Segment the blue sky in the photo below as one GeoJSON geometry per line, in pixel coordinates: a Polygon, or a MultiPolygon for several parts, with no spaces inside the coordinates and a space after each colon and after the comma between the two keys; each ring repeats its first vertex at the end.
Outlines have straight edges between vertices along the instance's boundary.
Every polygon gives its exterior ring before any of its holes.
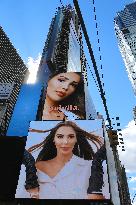
{"type": "MultiPolygon", "coordinates": [[[[132,109],[135,104],[135,99],[131,85],[129,81],[121,55],[118,48],[117,41],[116,37],[114,33],[114,27],[113,20],[116,14],[116,12],[121,10],[126,4],[134,2],[131,0],[123,0],[119,2],[118,0],[112,0],[109,2],[108,0],[102,1],[95,0],[96,11],[100,43],[103,69],[102,70],[104,77],[105,88],[107,101],[107,104],[111,117],[119,116],[122,129],[133,118],[132,109]]],[[[6,33],[17,50],[19,48],[19,53],[24,61],[27,63],[28,57],[36,58],[42,51],[52,17],[55,12],[57,7],[60,6],[59,0],[46,1],[42,0],[36,1],[28,0],[30,1],[23,0],[21,3],[16,0],[11,1],[7,0],[1,0],[0,5],[0,23],[6,33]]],[[[82,0],[79,0],[80,7],[86,24],[87,29],[94,52],[96,57],[96,61],[99,62],[98,44],[96,40],[96,32],[93,9],[93,4],[88,0],[84,1],[86,2],[84,4],[82,0]]],[[[100,99],[96,101],[92,91],[92,96],[95,102],[96,109],[101,111],[102,107],[100,99]]],[[[64,6],[67,2],[72,3],[72,1],[70,0],[63,0],[64,6]]],[[[88,54],[87,56],[88,61],[91,66],[88,54]]]]}
{"type": "MultiPolygon", "coordinates": [[[[103,66],[102,72],[100,71],[100,75],[103,73],[104,88],[106,93],[107,104],[111,119],[112,117],[120,117],[119,121],[121,124],[120,128],[124,130],[124,139],[126,152],[126,156],[132,149],[131,144],[134,139],[135,129],[133,123],[129,124],[133,119],[132,109],[136,104],[136,99],[133,92],[132,87],[126,72],[124,63],[118,48],[117,41],[114,31],[114,27],[113,20],[117,12],[123,9],[125,5],[134,2],[133,0],[106,0],[102,1],[96,0],[94,5],[91,0],[79,0],[80,6],[91,42],[99,69],[100,70],[100,64],[104,65],[103,66]],[[98,52],[98,47],[94,16],[93,7],[95,4],[96,10],[96,15],[98,26],[101,52],[98,52]],[[134,130],[134,133],[130,133],[130,137],[128,138],[130,130],[134,130]],[[101,53],[102,59],[100,63],[99,56],[101,53]]],[[[51,20],[58,6],[61,6],[59,0],[25,0],[21,1],[13,0],[12,1],[6,0],[0,0],[0,24],[7,35],[19,53],[23,60],[27,63],[28,61],[28,57],[37,58],[39,53],[43,53],[42,52],[51,20]]],[[[103,106],[97,88],[93,86],[90,73],[90,82],[89,86],[91,95],[93,99],[96,109],[102,113],[105,117],[103,106]]],[[[129,169],[130,164],[126,164],[127,168],[130,172],[129,176],[136,176],[136,167],[129,169]]],[[[85,50],[88,62],[91,65],[86,45],[84,45],[85,50]]],[[[73,4],[71,0],[62,0],[64,5],[69,3],[73,4]]],[[[136,179],[129,185],[136,189],[136,179]]],[[[128,160],[131,164],[134,156],[128,160]]],[[[133,150],[133,155],[135,154],[133,150]]],[[[117,122],[113,120],[113,122],[117,122]]]]}

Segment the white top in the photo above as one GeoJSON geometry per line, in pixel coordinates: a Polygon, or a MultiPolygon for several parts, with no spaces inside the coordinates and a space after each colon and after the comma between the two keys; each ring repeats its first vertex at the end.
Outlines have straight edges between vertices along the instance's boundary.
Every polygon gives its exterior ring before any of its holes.
{"type": "Polygon", "coordinates": [[[72,112],[61,108],[60,110],[62,111],[67,118],[67,120],[76,120],[81,118],[72,112]]]}
{"type": "Polygon", "coordinates": [[[73,155],[70,161],[66,163],[64,167],[61,170],[56,176],[52,178],[43,172],[37,169],[37,173],[39,181],[40,187],[39,198],[42,199],[83,199],[87,198],[87,191],[89,184],[89,178],[91,174],[91,170],[92,160],[85,160],[74,155],[73,155]]]}

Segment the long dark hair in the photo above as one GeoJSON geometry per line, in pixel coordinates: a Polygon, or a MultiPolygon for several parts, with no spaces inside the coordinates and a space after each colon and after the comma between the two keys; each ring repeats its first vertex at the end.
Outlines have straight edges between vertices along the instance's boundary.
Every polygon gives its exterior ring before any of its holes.
{"type": "MultiPolygon", "coordinates": [[[[77,115],[82,119],[85,119],[86,114],[85,113],[85,103],[84,86],[84,78],[81,72],[73,72],[79,75],[80,77],[80,81],[77,87],[76,88],[75,92],[69,96],[65,99],[61,101],[60,102],[61,107],[65,107],[69,105],[76,106],[77,106],[78,110],[74,109],[76,110],[69,110],[72,112],[77,115]]],[[[43,91],[42,100],[41,99],[42,103],[42,109],[43,109],[45,101],[46,101],[46,90],[48,89],[44,89],[43,91]]],[[[59,71],[52,73],[49,78],[49,80],[50,80],[57,75],[63,73],[67,73],[65,72],[57,72],[59,71]]]]}
{"type": "MultiPolygon", "coordinates": [[[[69,121],[65,121],[60,123],[59,123],[53,128],[49,130],[43,131],[41,131],[41,132],[44,132],[50,131],[49,135],[48,135],[44,141],[39,144],[35,145],[28,149],[29,152],[31,152],[37,149],[42,148],[42,149],[40,152],[36,161],[44,161],[52,159],[57,156],[57,150],[55,145],[53,141],[55,136],[56,131],[62,126],[65,126],[72,127],[76,133],[77,141],[77,142],[74,147],[73,152],[75,155],[85,159],[89,160],[93,159],[94,153],[94,151],[92,147],[88,141],[89,139],[97,148],[97,149],[103,145],[102,138],[98,136],[88,132],[84,130],[77,126],[74,122],[69,121]]],[[[38,130],[35,130],[35,132],[40,132],[40,131],[38,130]]]]}

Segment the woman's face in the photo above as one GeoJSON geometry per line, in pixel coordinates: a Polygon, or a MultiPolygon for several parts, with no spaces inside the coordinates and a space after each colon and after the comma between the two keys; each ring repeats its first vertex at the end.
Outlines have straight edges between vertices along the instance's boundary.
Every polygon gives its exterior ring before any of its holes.
{"type": "Polygon", "coordinates": [[[61,154],[66,155],[72,154],[72,151],[74,147],[76,142],[77,142],[76,132],[75,131],[72,127],[68,126],[60,126],[62,127],[58,128],[55,134],[54,141],[57,151],[57,154],[61,154]]]}
{"type": "Polygon", "coordinates": [[[49,101],[58,102],[66,98],[72,94],[73,93],[74,93],[80,81],[80,77],[77,73],[71,72],[67,73],[61,73],[55,76],[51,79],[49,80],[48,84],[46,97],[47,97],[51,100],[49,101]]]}

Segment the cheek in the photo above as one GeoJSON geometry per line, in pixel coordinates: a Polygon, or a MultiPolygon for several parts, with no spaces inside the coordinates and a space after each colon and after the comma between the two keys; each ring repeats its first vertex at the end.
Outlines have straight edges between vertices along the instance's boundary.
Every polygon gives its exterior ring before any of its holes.
{"type": "Polygon", "coordinates": [[[48,95],[50,92],[49,86],[48,86],[46,91],[46,95],[48,95]]]}
{"type": "Polygon", "coordinates": [[[69,88],[68,95],[68,96],[73,94],[74,93],[76,89],[74,88],[69,88]]]}
{"type": "Polygon", "coordinates": [[[77,140],[78,139],[74,139],[71,141],[71,145],[75,146],[74,145],[76,144],[77,140]]]}
{"type": "Polygon", "coordinates": [[[54,140],[55,146],[60,146],[61,144],[61,140],[57,139],[54,140]]]}
{"type": "Polygon", "coordinates": [[[48,85],[47,89],[46,94],[49,95],[51,91],[52,90],[50,85],[48,85]]]}
{"type": "Polygon", "coordinates": [[[47,92],[48,91],[50,91],[55,89],[56,85],[56,80],[54,79],[48,82],[47,92]]]}

